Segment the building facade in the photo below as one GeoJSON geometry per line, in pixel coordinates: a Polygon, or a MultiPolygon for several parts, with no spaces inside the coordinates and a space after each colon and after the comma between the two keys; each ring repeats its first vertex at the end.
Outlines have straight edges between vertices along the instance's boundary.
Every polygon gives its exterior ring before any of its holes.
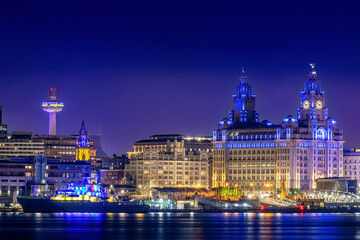
{"type": "Polygon", "coordinates": [[[62,161],[67,162],[74,162],[76,159],[76,154],[75,147],[77,136],[75,135],[71,136],[57,135],[36,135],[34,136],[33,137],[34,141],[41,142],[44,144],[44,151],[50,159],[51,158],[61,158],[62,161]]]}
{"type": "Polygon", "coordinates": [[[96,159],[96,149],[91,141],[82,140],[83,136],[81,134],[83,126],[82,125],[80,130],[79,135],[72,135],[68,136],[64,135],[37,135],[33,136],[33,140],[37,142],[42,142],[44,146],[44,151],[49,158],[59,158],[65,162],[74,162],[81,159],[77,159],[77,153],[79,158],[84,156],[82,153],[85,153],[85,156],[89,157],[92,161],[96,159]],[[81,144],[88,144],[88,147],[82,147],[81,144]]]}
{"type": "Polygon", "coordinates": [[[84,182],[89,180],[91,168],[90,163],[81,161],[75,162],[63,162],[59,159],[51,158],[47,158],[45,153],[40,153],[30,157],[0,159],[0,195],[6,195],[8,196],[13,195],[14,191],[17,191],[18,195],[34,195],[33,189],[35,185],[49,186],[49,190],[54,191],[67,188],[68,184],[72,183],[77,184],[83,184],[84,182]]]}
{"type": "Polygon", "coordinates": [[[283,180],[287,189],[292,188],[304,190],[315,189],[316,185],[315,179],[327,177],[343,177],[343,140],[342,131],[338,127],[337,122],[328,116],[325,99],[325,93],[321,88],[314,65],[311,65],[309,77],[305,84],[305,88],[300,95],[300,105],[297,112],[297,118],[288,115],[280,124],[273,124],[266,120],[260,122],[258,113],[256,109],[256,97],[253,93],[244,70],[239,84],[233,97],[233,107],[228,117],[220,121],[217,129],[213,133],[213,146],[214,150],[213,169],[213,187],[238,186],[245,191],[257,191],[273,193],[280,188],[283,180]]]}
{"type": "Polygon", "coordinates": [[[142,153],[146,149],[153,149],[159,152],[174,152],[176,148],[180,152],[184,150],[186,153],[191,152],[201,151],[205,151],[209,153],[209,158],[212,159],[212,153],[213,149],[212,148],[211,137],[185,137],[179,134],[167,134],[165,135],[154,135],[150,136],[150,139],[142,140],[135,142],[132,148],[132,152],[128,152],[128,155],[130,158],[132,154],[142,153]],[[178,149],[182,146],[185,149],[178,149]]]}
{"type": "Polygon", "coordinates": [[[112,157],[103,157],[101,169],[100,167],[100,182],[104,185],[120,185],[124,184],[125,170],[126,163],[127,164],[129,164],[129,159],[125,156],[127,155],[123,155],[120,157],[119,157],[115,155],[112,157]]]}
{"type": "Polygon", "coordinates": [[[150,136],[150,139],[142,140],[135,142],[132,148],[132,152],[128,152],[129,159],[134,154],[142,153],[147,149],[152,149],[158,152],[172,152],[176,151],[175,149],[180,152],[185,151],[185,154],[191,154],[195,153],[199,154],[200,151],[205,151],[208,155],[208,165],[209,169],[208,171],[209,187],[213,186],[212,185],[212,176],[213,156],[213,152],[212,137],[185,137],[179,134],[166,134],[162,135],[154,135],[150,136]]]}
{"type": "Polygon", "coordinates": [[[127,164],[125,168],[125,176],[132,176],[136,183],[139,188],[166,187],[203,187],[208,188],[208,153],[204,151],[186,154],[184,148],[184,143],[183,142],[177,142],[178,146],[171,152],[163,151],[165,152],[160,152],[155,149],[144,149],[143,153],[133,154],[130,158],[130,164],[127,164]]]}
{"type": "Polygon", "coordinates": [[[343,152],[344,166],[344,177],[351,180],[357,180],[358,183],[360,183],[360,149],[352,148],[345,148],[343,152]]]}
{"type": "Polygon", "coordinates": [[[42,142],[38,142],[32,138],[32,132],[27,132],[13,131],[12,134],[7,134],[0,138],[0,157],[27,157],[34,156],[35,153],[44,153],[44,145],[42,142]]]}

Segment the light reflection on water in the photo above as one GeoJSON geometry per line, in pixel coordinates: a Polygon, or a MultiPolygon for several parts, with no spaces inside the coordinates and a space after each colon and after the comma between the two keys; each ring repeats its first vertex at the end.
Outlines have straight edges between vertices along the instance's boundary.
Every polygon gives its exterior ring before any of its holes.
{"type": "Polygon", "coordinates": [[[360,214],[314,214],[308,213],[302,214],[244,213],[232,213],[224,214],[220,213],[208,214],[186,213],[141,213],[135,214],[119,213],[46,213],[42,214],[0,213],[0,239],[49,239],[53,240],[60,239],[168,239],[234,239],[243,238],[290,239],[302,239],[306,238],[317,239],[351,239],[359,237],[360,231],[360,214]]]}

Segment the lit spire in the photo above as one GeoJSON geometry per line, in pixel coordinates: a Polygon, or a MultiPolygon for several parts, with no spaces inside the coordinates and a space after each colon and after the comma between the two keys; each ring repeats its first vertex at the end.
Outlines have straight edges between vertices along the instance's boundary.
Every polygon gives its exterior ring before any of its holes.
{"type": "Polygon", "coordinates": [[[247,80],[246,72],[246,68],[242,68],[242,74],[240,78],[241,83],[248,81],[247,80]]]}
{"type": "Polygon", "coordinates": [[[80,132],[82,131],[86,131],[86,130],[84,122],[84,118],[82,118],[82,122],[80,132]]]}
{"type": "Polygon", "coordinates": [[[309,73],[309,78],[315,80],[317,79],[317,74],[315,68],[315,63],[311,63],[309,64],[311,69],[309,73]]]}
{"type": "Polygon", "coordinates": [[[79,136],[77,140],[76,145],[79,147],[88,147],[89,145],[89,141],[87,137],[87,132],[85,126],[84,119],[82,119],[82,122],[81,127],[79,132],[79,136]]]}

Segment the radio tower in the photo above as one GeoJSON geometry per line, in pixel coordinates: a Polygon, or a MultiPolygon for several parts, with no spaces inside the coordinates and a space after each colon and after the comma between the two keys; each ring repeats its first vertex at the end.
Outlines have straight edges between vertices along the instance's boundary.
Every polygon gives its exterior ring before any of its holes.
{"type": "Polygon", "coordinates": [[[57,92],[56,88],[50,88],[49,91],[49,100],[42,103],[43,110],[47,112],[49,112],[49,135],[56,135],[56,113],[62,111],[64,106],[64,103],[59,101],[57,101],[57,92]]]}

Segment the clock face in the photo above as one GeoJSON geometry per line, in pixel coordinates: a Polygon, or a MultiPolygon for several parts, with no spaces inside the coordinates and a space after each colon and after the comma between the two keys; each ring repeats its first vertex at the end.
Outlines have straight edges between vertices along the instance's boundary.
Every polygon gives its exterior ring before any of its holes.
{"type": "Polygon", "coordinates": [[[316,102],[316,107],[318,110],[322,109],[323,105],[321,101],[319,100],[317,101],[316,102]]]}
{"type": "Polygon", "coordinates": [[[310,102],[307,100],[306,99],[303,103],[303,107],[305,110],[309,109],[310,105],[310,102]]]}

